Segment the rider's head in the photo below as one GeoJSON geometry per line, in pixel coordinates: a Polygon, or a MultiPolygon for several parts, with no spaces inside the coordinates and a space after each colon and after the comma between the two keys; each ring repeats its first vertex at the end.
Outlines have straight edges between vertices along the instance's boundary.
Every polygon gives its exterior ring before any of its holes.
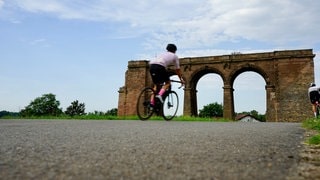
{"type": "Polygon", "coordinates": [[[167,50],[168,51],[174,53],[177,51],[177,48],[175,44],[168,44],[166,48],[167,50]]]}
{"type": "Polygon", "coordinates": [[[310,87],[312,87],[316,86],[316,84],[312,82],[310,85],[310,87]]]}

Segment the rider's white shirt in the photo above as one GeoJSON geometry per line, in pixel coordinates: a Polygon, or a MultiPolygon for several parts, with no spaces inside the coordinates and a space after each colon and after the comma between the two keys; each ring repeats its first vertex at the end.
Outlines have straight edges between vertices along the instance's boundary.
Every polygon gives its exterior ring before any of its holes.
{"type": "Polygon", "coordinates": [[[313,86],[315,87],[311,87],[308,89],[308,93],[309,93],[313,91],[318,91],[319,93],[319,87],[313,86]]]}
{"type": "Polygon", "coordinates": [[[176,69],[180,69],[179,59],[177,55],[171,52],[166,52],[160,55],[156,58],[155,59],[150,61],[150,64],[156,64],[164,66],[166,69],[170,64],[174,64],[176,68],[176,69]]]}

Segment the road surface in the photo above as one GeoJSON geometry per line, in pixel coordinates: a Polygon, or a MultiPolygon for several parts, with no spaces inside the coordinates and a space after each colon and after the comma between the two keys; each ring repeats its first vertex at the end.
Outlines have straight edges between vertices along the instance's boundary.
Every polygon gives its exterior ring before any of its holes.
{"type": "Polygon", "coordinates": [[[247,123],[231,122],[227,123],[217,122],[138,121],[128,120],[11,120],[0,120],[0,179],[118,179],[224,179],[269,179],[284,179],[297,169],[304,131],[299,123],[247,123]]]}

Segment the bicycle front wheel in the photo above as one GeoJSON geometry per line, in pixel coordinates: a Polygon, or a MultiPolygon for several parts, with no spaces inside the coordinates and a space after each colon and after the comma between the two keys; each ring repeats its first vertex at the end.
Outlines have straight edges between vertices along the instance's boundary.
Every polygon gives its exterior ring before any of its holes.
{"type": "Polygon", "coordinates": [[[149,119],[152,115],[154,111],[154,109],[151,105],[150,101],[152,97],[153,95],[154,97],[155,91],[151,88],[147,87],[142,90],[138,97],[137,105],[136,106],[137,110],[137,114],[138,116],[141,120],[145,120],[149,119]]]}
{"type": "Polygon", "coordinates": [[[164,119],[168,121],[173,119],[175,116],[177,112],[179,104],[179,101],[177,93],[174,91],[170,91],[164,100],[163,105],[163,110],[162,114],[164,119]]]}

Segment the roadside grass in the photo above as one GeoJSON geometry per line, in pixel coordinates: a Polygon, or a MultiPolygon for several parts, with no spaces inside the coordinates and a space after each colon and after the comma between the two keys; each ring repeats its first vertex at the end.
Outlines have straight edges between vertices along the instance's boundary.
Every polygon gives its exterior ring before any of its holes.
{"type": "Polygon", "coordinates": [[[312,118],[313,119],[308,119],[304,121],[303,122],[302,124],[304,128],[317,131],[317,134],[312,136],[306,140],[308,144],[313,145],[319,145],[320,143],[320,119],[312,118]]]}
{"type": "Polygon", "coordinates": [[[318,135],[315,135],[309,138],[308,141],[309,144],[318,145],[320,144],[320,134],[316,134],[318,135]]]}

